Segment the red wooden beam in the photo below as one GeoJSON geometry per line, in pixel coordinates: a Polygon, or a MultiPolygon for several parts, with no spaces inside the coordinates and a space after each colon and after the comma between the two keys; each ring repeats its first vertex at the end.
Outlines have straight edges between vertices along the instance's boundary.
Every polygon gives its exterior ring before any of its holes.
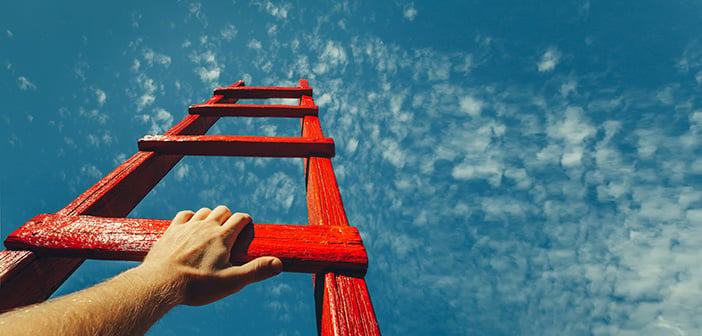
{"type": "Polygon", "coordinates": [[[148,135],[138,141],[139,149],[143,151],[153,151],[163,154],[194,155],[221,156],[278,157],[300,157],[317,156],[330,157],[334,156],[334,144],[333,139],[329,138],[280,137],[244,136],[220,135],[176,136],[148,135]]]}
{"type": "MultiPolygon", "coordinates": [[[[86,216],[66,216],[47,214],[37,216],[9,235],[5,241],[5,246],[10,249],[32,250],[40,256],[80,257],[78,258],[140,261],[169,226],[170,220],[130,218],[113,218],[86,216]]],[[[332,271],[350,275],[363,276],[367,268],[367,257],[358,230],[349,226],[344,227],[262,224],[253,224],[246,227],[240,234],[232,250],[231,261],[233,265],[240,265],[261,256],[276,256],[283,261],[284,271],[310,273],[332,271]]]]}
{"type": "MultiPolygon", "coordinates": [[[[63,215],[87,215],[125,217],[143,198],[170,170],[183,157],[176,155],[161,155],[151,152],[138,152],[94,185],[57,213],[63,215]]],[[[38,257],[32,252],[26,251],[3,251],[0,260],[0,311],[4,311],[18,306],[22,306],[42,301],[48,298],[84,260],[80,258],[38,257]]],[[[189,115],[164,134],[169,135],[203,134],[217,121],[218,117],[207,117],[196,115],[189,115]]],[[[207,104],[216,104],[223,96],[215,96],[207,100],[207,104]]],[[[231,86],[243,86],[245,82],[239,81],[231,86]]]]}
{"type": "Polygon", "coordinates": [[[296,99],[305,96],[312,96],[312,89],[308,87],[307,88],[293,87],[225,87],[223,88],[216,88],[214,91],[214,95],[221,95],[227,98],[244,99],[258,99],[281,98],[292,98],[296,99]]]}
{"type": "Polygon", "coordinates": [[[309,115],[318,115],[318,106],[279,105],[240,104],[219,104],[215,105],[199,104],[189,106],[189,114],[197,114],[205,116],[215,116],[222,117],[226,116],[233,117],[275,117],[300,118],[309,115]]]}
{"type": "MultiPolygon", "coordinates": [[[[361,278],[354,278],[336,273],[315,274],[314,281],[318,328],[320,335],[331,336],[380,335],[380,331],[365,281],[361,278]]],[[[310,157],[304,161],[306,173],[309,225],[332,226],[348,226],[348,222],[331,162],[330,158],[310,157]]],[[[302,137],[324,137],[318,117],[312,116],[305,116],[302,121],[302,137]]],[[[315,105],[311,97],[303,96],[300,100],[300,105],[305,106],[315,105]]],[[[307,80],[300,80],[300,87],[308,87],[307,80]]]]}

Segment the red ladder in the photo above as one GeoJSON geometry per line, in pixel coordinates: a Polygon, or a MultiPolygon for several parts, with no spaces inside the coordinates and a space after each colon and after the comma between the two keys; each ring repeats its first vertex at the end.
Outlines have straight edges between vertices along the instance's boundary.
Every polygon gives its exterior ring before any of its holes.
{"type": "Polygon", "coordinates": [[[213,97],[204,103],[190,106],[188,116],[162,135],[146,136],[138,141],[139,151],[61,210],[53,214],[40,214],[9,235],[5,241],[6,250],[0,251],[0,311],[46,300],[85,259],[141,260],[169,225],[169,220],[124,218],[168,172],[186,155],[301,157],[305,167],[309,226],[269,224],[252,224],[242,231],[232,251],[231,263],[237,265],[267,254],[277,256],[283,261],[284,271],[313,273],[318,328],[321,335],[381,335],[364,278],[367,268],[367,255],[358,231],[349,226],[330,159],[334,154],[334,140],[323,136],[311,89],[306,80],[301,79],[298,87],[247,87],[240,81],[228,87],[215,89],[213,97]],[[216,135],[203,135],[219,118],[224,116],[301,118],[302,137],[271,137],[216,135]],[[299,98],[299,105],[268,105],[236,104],[239,99],[266,99],[271,98],[299,98]]]}

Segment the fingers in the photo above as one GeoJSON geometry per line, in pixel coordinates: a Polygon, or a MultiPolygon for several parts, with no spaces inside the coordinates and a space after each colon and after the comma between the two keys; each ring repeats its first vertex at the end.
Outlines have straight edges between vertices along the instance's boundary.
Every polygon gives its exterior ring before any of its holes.
{"type": "Polygon", "coordinates": [[[219,225],[222,225],[227,219],[231,217],[232,213],[231,212],[226,206],[220,205],[219,204],[207,217],[207,219],[215,220],[219,225]]]}
{"type": "Polygon", "coordinates": [[[252,222],[252,219],[250,215],[243,213],[236,213],[229,217],[226,221],[222,226],[222,228],[225,232],[224,236],[228,246],[232,246],[239,234],[245,226],[252,222]]]}
{"type": "Polygon", "coordinates": [[[171,223],[174,224],[183,224],[187,222],[193,217],[195,213],[194,212],[189,210],[184,210],[186,211],[181,211],[176,214],[171,223]]]}
{"type": "Polygon", "coordinates": [[[211,212],[212,211],[208,208],[201,208],[190,218],[193,220],[205,220],[211,212]]]}
{"type": "Polygon", "coordinates": [[[226,283],[230,284],[232,290],[236,291],[249,284],[267,279],[281,273],[283,266],[281,260],[275,257],[260,257],[241,266],[233,266],[226,269],[222,270],[223,275],[226,280],[226,283]]]}

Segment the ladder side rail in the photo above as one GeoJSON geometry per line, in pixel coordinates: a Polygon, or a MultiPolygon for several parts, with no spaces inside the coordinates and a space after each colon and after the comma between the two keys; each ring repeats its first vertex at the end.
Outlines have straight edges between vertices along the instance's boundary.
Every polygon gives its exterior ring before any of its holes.
{"type": "MultiPolygon", "coordinates": [[[[364,279],[331,273],[314,275],[318,330],[320,335],[380,335],[380,331],[366,284],[364,279]]],[[[331,162],[329,158],[311,157],[303,161],[306,171],[308,213],[310,225],[328,225],[349,226],[331,162]]],[[[324,137],[318,117],[312,116],[305,116],[302,121],[302,136],[315,138],[324,137]]],[[[311,96],[303,96],[300,100],[300,105],[306,106],[315,105],[311,96]]],[[[299,86],[303,88],[309,87],[307,80],[300,80],[299,86]]]]}
{"type": "MultiPolygon", "coordinates": [[[[182,157],[177,155],[161,155],[151,152],[137,152],[133,156],[75,199],[65,207],[56,213],[60,215],[86,215],[123,217],[127,215],[182,157]]],[[[5,311],[15,307],[32,304],[46,300],[85,259],[53,257],[38,257],[31,251],[0,251],[0,311],[5,311]]],[[[188,115],[163,135],[192,134],[203,134],[217,121],[219,117],[202,117],[198,115],[188,115]]],[[[223,98],[216,95],[207,102],[213,104],[223,98]]],[[[244,86],[244,81],[237,81],[232,87],[244,86]]]]}
{"type": "MultiPolygon", "coordinates": [[[[316,300],[323,300],[317,305],[322,307],[321,318],[321,325],[322,335],[380,335],[377,321],[369,294],[364,279],[331,273],[316,275],[316,279],[323,279],[323,284],[316,280],[316,300]],[[332,329],[333,333],[327,333],[332,329]]],[[[307,189],[309,194],[316,194],[312,199],[308,198],[308,211],[317,213],[314,217],[321,218],[321,225],[348,225],[332,168],[330,159],[322,158],[310,158],[307,189]]]]}

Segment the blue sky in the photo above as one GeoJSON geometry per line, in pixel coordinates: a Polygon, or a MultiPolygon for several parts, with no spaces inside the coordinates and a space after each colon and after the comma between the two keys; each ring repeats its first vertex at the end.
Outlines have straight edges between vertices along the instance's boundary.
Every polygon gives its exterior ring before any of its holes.
{"type": "MultiPolygon", "coordinates": [[[[0,228],[3,237],[36,214],[58,210],[136,151],[138,137],[162,132],[186,115],[188,105],[208,100],[214,88],[243,79],[250,86],[295,86],[299,78],[307,78],[314,89],[324,131],[336,141],[337,155],[333,161],[350,223],[360,229],[371,260],[367,280],[382,332],[388,335],[693,335],[702,333],[702,272],[698,262],[702,239],[702,163],[700,141],[702,130],[702,2],[696,1],[664,2],[517,1],[432,2],[188,2],[19,2],[0,5],[0,128],[3,163],[0,184],[0,228]]],[[[130,216],[170,219],[177,210],[222,204],[251,213],[256,222],[306,223],[304,180],[299,159],[185,158],[130,216]]],[[[207,307],[175,309],[150,331],[153,336],[192,333],[219,334],[309,335],[315,333],[311,280],[308,275],[286,274],[207,307]]],[[[220,121],[211,133],[297,136],[296,120],[227,120],[220,121]]],[[[63,294],[96,283],[134,264],[94,261],[84,265],[58,292],[63,294]]]]}

